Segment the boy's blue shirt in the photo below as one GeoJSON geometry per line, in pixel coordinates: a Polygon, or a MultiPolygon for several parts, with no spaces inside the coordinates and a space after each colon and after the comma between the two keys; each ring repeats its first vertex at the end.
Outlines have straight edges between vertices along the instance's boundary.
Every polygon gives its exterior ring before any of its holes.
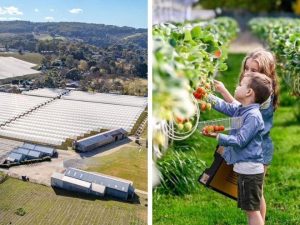
{"type": "Polygon", "coordinates": [[[215,104],[213,105],[214,109],[227,115],[231,117],[242,117],[242,128],[235,130],[231,130],[229,135],[219,133],[218,144],[225,147],[223,157],[228,164],[232,164],[240,162],[256,162],[261,163],[263,162],[262,145],[262,137],[264,129],[264,124],[261,113],[259,107],[261,106],[258,104],[252,104],[245,107],[241,105],[228,103],[221,99],[215,96],[210,96],[210,98],[215,104]]]}

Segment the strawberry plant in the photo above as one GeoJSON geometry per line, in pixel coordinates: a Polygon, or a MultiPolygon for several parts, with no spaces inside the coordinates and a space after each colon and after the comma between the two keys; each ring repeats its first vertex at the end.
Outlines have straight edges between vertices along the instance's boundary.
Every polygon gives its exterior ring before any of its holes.
{"type": "MultiPolygon", "coordinates": [[[[234,38],[237,32],[237,24],[233,19],[227,18],[218,18],[208,21],[202,21],[188,22],[181,24],[174,24],[168,23],[155,25],[153,28],[153,38],[154,42],[153,57],[153,114],[155,122],[159,123],[163,121],[167,122],[174,121],[175,129],[180,130],[185,134],[194,129],[198,120],[193,118],[199,115],[198,108],[203,112],[211,109],[211,105],[207,101],[208,94],[212,92],[212,85],[213,77],[217,71],[223,71],[227,69],[225,61],[227,57],[227,50],[229,42],[234,38]]],[[[164,142],[161,137],[157,138],[154,137],[154,145],[159,145],[164,142]],[[156,143],[155,140],[159,140],[160,143],[156,143]]],[[[155,132],[154,136],[159,134],[159,132],[155,132]]]]}
{"type": "MultiPolygon", "coordinates": [[[[177,143],[188,137],[196,130],[200,115],[211,109],[211,105],[208,101],[208,94],[212,93],[213,79],[217,72],[226,70],[227,66],[225,62],[227,55],[228,44],[235,36],[238,30],[237,24],[233,19],[227,18],[219,18],[207,21],[201,21],[187,22],[180,24],[165,23],[153,26],[153,115],[154,119],[153,142],[154,157],[159,158],[156,163],[163,177],[159,190],[164,189],[166,193],[181,194],[190,193],[196,186],[196,179],[190,176],[199,173],[199,162],[189,163],[193,158],[193,154],[178,150],[179,153],[173,152],[175,148],[171,147],[168,156],[162,157],[162,150],[168,149],[169,139],[177,140],[177,143]]],[[[194,145],[188,144],[188,150],[192,149],[194,145]]]]}
{"type": "Polygon", "coordinates": [[[276,55],[278,62],[278,68],[279,74],[291,89],[293,95],[300,97],[300,19],[281,18],[277,19],[271,18],[255,18],[250,21],[249,24],[253,33],[257,34],[261,39],[265,41],[270,48],[276,55]]]}

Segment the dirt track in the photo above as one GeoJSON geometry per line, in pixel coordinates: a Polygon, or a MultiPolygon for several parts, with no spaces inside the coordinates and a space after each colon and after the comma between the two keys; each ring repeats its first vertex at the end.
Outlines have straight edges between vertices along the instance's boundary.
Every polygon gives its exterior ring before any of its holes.
{"type": "Polygon", "coordinates": [[[240,33],[238,34],[238,38],[231,43],[229,50],[230,53],[248,53],[256,49],[264,47],[262,42],[249,31],[244,31],[246,32],[240,33]]]}
{"type": "MultiPolygon", "coordinates": [[[[110,144],[90,152],[84,153],[77,153],[73,151],[58,150],[58,158],[53,158],[49,163],[48,161],[44,162],[31,164],[12,167],[8,170],[4,171],[10,176],[19,179],[23,176],[27,176],[31,182],[41,184],[48,186],[51,186],[51,177],[54,172],[62,173],[67,167],[76,167],[85,168],[86,159],[93,157],[99,157],[111,154],[117,151],[121,148],[131,143],[132,141],[131,137],[118,142],[110,144]]],[[[6,139],[0,138],[0,158],[5,159],[8,153],[17,147],[22,145],[24,142],[19,142],[6,139]]]]}

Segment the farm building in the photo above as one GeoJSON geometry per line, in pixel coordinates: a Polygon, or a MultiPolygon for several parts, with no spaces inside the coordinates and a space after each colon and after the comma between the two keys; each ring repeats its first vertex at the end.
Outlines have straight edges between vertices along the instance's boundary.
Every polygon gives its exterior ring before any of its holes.
{"type": "Polygon", "coordinates": [[[25,157],[24,155],[19,153],[11,152],[8,156],[6,160],[6,161],[13,162],[19,162],[23,161],[25,157]]]}
{"type": "Polygon", "coordinates": [[[116,129],[102,133],[89,137],[74,142],[74,146],[75,150],[79,151],[84,152],[90,151],[102,146],[108,144],[124,139],[127,135],[127,133],[124,129],[120,128],[118,129],[116,129]]]}
{"type": "Polygon", "coordinates": [[[6,162],[21,162],[23,161],[35,159],[39,159],[47,156],[51,157],[55,157],[57,156],[57,152],[56,149],[51,148],[42,146],[25,143],[24,142],[23,146],[16,148],[10,153],[6,159],[6,162]]]}
{"type": "Polygon", "coordinates": [[[43,157],[42,153],[37,151],[27,149],[23,148],[17,148],[12,151],[12,152],[24,155],[24,160],[38,159],[39,158],[43,157]]]}
{"type": "Polygon", "coordinates": [[[41,153],[44,156],[56,157],[57,155],[58,154],[56,149],[49,147],[38,145],[28,143],[24,143],[22,147],[23,148],[36,151],[41,153]]]}
{"type": "Polygon", "coordinates": [[[81,192],[101,196],[105,196],[105,195],[125,200],[131,199],[134,195],[134,191],[133,182],[115,177],[110,176],[98,173],[88,172],[73,168],[69,168],[62,174],[54,173],[51,178],[51,184],[52,186],[68,190],[81,192]]]}

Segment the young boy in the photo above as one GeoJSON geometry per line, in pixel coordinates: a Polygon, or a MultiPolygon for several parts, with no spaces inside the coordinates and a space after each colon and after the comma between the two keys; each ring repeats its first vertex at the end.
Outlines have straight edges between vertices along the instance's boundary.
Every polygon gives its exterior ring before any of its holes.
{"type": "Polygon", "coordinates": [[[241,128],[237,130],[232,130],[229,135],[213,133],[208,133],[202,131],[203,135],[217,138],[220,146],[224,146],[225,148],[219,152],[228,164],[234,164],[233,170],[238,174],[238,207],[245,211],[247,215],[249,225],[264,225],[263,219],[260,213],[260,203],[262,192],[262,188],[264,173],[262,147],[262,133],[264,130],[264,123],[259,109],[260,105],[267,100],[272,93],[272,81],[265,75],[253,72],[251,72],[246,74],[235,91],[235,99],[241,103],[241,105],[235,104],[230,104],[215,96],[210,95],[210,99],[215,103],[213,107],[218,111],[223,113],[231,117],[243,117],[243,123],[241,128]]]}

